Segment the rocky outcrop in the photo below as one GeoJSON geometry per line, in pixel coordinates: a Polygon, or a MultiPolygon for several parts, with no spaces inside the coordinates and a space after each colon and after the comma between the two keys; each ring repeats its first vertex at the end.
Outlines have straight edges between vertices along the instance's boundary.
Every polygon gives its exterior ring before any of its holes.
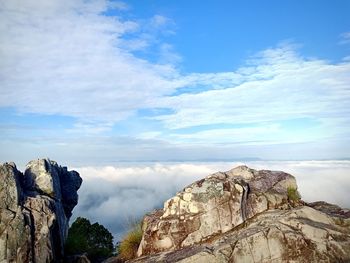
{"type": "Polygon", "coordinates": [[[292,175],[283,172],[262,170],[258,172],[243,165],[227,172],[218,172],[188,186],[172,198],[165,202],[163,210],[158,210],[146,216],[143,221],[143,237],[138,252],[139,259],[133,262],[180,262],[184,263],[201,262],[332,262],[346,262],[350,260],[350,226],[349,211],[323,202],[314,203],[309,205],[300,200],[295,179],[292,175]]]}
{"type": "Polygon", "coordinates": [[[62,167],[52,160],[39,160],[31,161],[27,166],[24,174],[18,171],[14,163],[6,163],[0,166],[0,262],[34,262],[38,263],[45,262],[58,262],[63,259],[64,253],[64,244],[68,230],[68,222],[74,207],[78,201],[77,191],[82,183],[82,180],[77,172],[73,171],[68,171],[66,167],[62,167]]]}

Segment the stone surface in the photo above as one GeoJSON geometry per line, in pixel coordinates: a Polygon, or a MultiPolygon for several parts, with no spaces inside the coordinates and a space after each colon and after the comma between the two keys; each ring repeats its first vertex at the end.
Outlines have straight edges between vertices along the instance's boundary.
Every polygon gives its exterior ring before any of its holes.
{"type": "Polygon", "coordinates": [[[146,217],[144,221],[144,235],[138,253],[139,256],[165,251],[178,249],[200,243],[210,239],[214,236],[227,232],[241,224],[248,218],[272,208],[282,207],[291,204],[288,199],[288,187],[298,188],[294,177],[288,174],[282,172],[260,171],[256,171],[245,166],[240,166],[227,172],[221,172],[211,175],[188,186],[174,197],[165,202],[163,211],[159,211],[146,217]]]}
{"type": "Polygon", "coordinates": [[[283,172],[269,171],[256,171],[245,166],[241,166],[226,172],[215,173],[186,187],[172,198],[165,202],[163,210],[158,210],[146,216],[143,221],[143,237],[138,252],[139,258],[132,262],[180,262],[185,263],[206,262],[350,262],[350,216],[347,210],[322,202],[308,204],[290,195],[290,189],[297,189],[295,178],[283,172]]]}
{"type": "Polygon", "coordinates": [[[72,210],[77,203],[78,199],[77,191],[82,183],[82,180],[77,172],[73,171],[67,171],[67,168],[59,166],[56,162],[49,160],[36,160],[28,163],[24,174],[18,171],[14,163],[6,163],[0,166],[0,262],[58,262],[63,259],[64,250],[64,242],[66,238],[68,229],[68,223],[72,210]]]}
{"type": "Polygon", "coordinates": [[[350,210],[348,209],[344,209],[336,205],[327,203],[322,201],[317,201],[319,202],[308,203],[307,205],[325,213],[329,215],[338,217],[339,218],[350,218],[350,210]]]}

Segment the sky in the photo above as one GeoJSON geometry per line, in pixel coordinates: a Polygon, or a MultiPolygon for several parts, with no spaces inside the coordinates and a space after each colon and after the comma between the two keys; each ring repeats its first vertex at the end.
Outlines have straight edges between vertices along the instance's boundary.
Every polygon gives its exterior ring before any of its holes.
{"type": "Polygon", "coordinates": [[[26,163],[33,159],[47,157],[80,173],[84,182],[79,192],[80,200],[73,217],[84,216],[104,224],[119,238],[129,217],[138,217],[156,207],[187,184],[218,170],[227,170],[238,164],[244,163],[259,169],[277,169],[292,173],[297,178],[302,195],[308,201],[323,200],[350,207],[347,189],[350,185],[350,0],[264,0],[225,0],[215,1],[183,0],[171,1],[151,0],[143,1],[73,0],[0,0],[0,162],[14,161],[23,172],[26,163]]]}
{"type": "Polygon", "coordinates": [[[350,101],[350,1],[276,1],[163,1],[157,0],[139,1],[75,0],[0,0],[0,161],[15,161],[21,165],[32,159],[46,157],[71,165],[109,164],[120,161],[188,161],[249,159],[282,160],[343,159],[350,157],[349,121],[350,101]]]}

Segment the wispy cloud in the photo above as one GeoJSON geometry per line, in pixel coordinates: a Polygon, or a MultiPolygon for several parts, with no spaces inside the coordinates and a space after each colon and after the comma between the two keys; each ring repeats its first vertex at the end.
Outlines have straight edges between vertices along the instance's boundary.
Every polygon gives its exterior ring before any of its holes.
{"type": "Polygon", "coordinates": [[[124,10],[124,11],[129,9],[130,7],[129,5],[124,2],[120,1],[114,1],[112,2],[108,2],[108,7],[112,9],[124,10]]]}
{"type": "MultiPolygon", "coordinates": [[[[1,60],[0,64],[1,86],[0,107],[14,107],[21,111],[45,114],[56,114],[70,116],[77,118],[79,122],[89,121],[116,122],[133,114],[137,109],[149,106],[154,99],[173,92],[174,88],[170,81],[173,71],[172,65],[153,64],[136,57],[126,48],[123,36],[143,29],[136,21],[124,20],[115,16],[106,16],[101,13],[109,11],[110,2],[101,0],[87,1],[33,1],[4,1],[0,7],[0,31],[1,39],[0,44],[1,60]]],[[[140,47],[147,46],[146,39],[134,37],[134,44],[140,47]]],[[[155,24],[164,26],[165,18],[157,17],[155,24]]],[[[113,8],[126,8],[121,2],[113,2],[113,8]]]]}
{"type": "MultiPolygon", "coordinates": [[[[216,171],[225,171],[241,163],[232,163],[207,163],[157,164],[133,166],[133,165],[97,167],[85,167],[77,168],[84,180],[83,184],[79,192],[80,197],[78,206],[74,209],[74,216],[84,216],[89,218],[93,221],[97,221],[107,226],[119,240],[126,229],[128,220],[142,217],[145,213],[163,206],[163,202],[187,185],[216,171]]],[[[348,199],[348,190],[350,186],[350,181],[348,174],[350,167],[350,161],[307,161],[295,162],[246,162],[251,167],[257,169],[283,170],[296,176],[300,192],[304,200],[311,201],[323,200],[341,205],[345,207],[350,207],[350,203],[348,199]]]]}
{"type": "Polygon", "coordinates": [[[182,57],[174,51],[174,50],[173,46],[167,43],[165,43],[160,46],[160,55],[159,62],[163,64],[171,64],[175,65],[181,62],[182,61],[182,57]]]}
{"type": "MultiPolygon", "coordinates": [[[[126,19],[121,13],[132,10],[125,2],[101,0],[86,1],[52,0],[2,1],[0,7],[0,108],[9,107],[23,113],[36,113],[40,115],[68,116],[75,123],[64,128],[64,137],[56,135],[46,139],[52,142],[51,149],[40,148],[37,154],[44,152],[45,156],[58,153],[64,155],[64,150],[55,148],[57,143],[70,142],[65,154],[77,156],[81,149],[92,157],[95,149],[102,157],[108,153],[119,158],[121,154],[114,149],[124,148],[127,158],[141,157],[167,159],[203,158],[204,147],[211,150],[210,158],[220,156],[223,149],[233,145],[259,145],[290,144],[311,144],[323,149],[330,147],[327,158],[347,157],[350,153],[343,149],[349,140],[350,92],[350,61],[332,62],[318,58],[309,59],[300,54],[296,45],[287,43],[263,50],[248,58],[245,64],[231,72],[181,73],[181,57],[172,45],[166,42],[165,36],[174,33],[176,26],[174,21],[160,14],[141,20],[126,19]],[[77,144],[91,142],[90,150],[77,144]],[[144,146],[141,150],[134,145],[141,141],[144,146]],[[312,127],[298,125],[306,120],[312,127]],[[130,142],[128,146],[121,142],[130,142]]],[[[248,156],[271,158],[269,150],[241,148],[235,146],[234,150],[248,156]]],[[[12,156],[9,142],[15,135],[4,138],[2,156],[12,156]]],[[[27,139],[26,144],[21,144],[25,151],[32,152],[29,147],[45,136],[27,139]]],[[[305,148],[302,153],[294,154],[293,159],[297,158],[310,150],[305,148]]],[[[325,156],[321,150],[311,156],[325,156]]],[[[21,140],[28,136],[21,134],[21,140]]],[[[273,158],[280,158],[280,153],[273,158]]]]}
{"type": "Polygon", "coordinates": [[[350,32],[345,32],[340,35],[341,40],[340,40],[339,44],[350,44],[350,32]]]}
{"type": "MultiPolygon", "coordinates": [[[[176,113],[155,117],[155,119],[163,121],[169,129],[176,129],[200,125],[217,124],[244,124],[269,122],[300,118],[312,118],[324,121],[329,118],[345,118],[349,117],[350,101],[350,63],[331,64],[326,61],[318,59],[309,60],[302,57],[290,46],[284,46],[263,51],[248,66],[226,75],[226,79],[234,79],[237,83],[224,82],[219,90],[208,90],[191,94],[186,93],[175,96],[164,98],[162,106],[167,106],[173,109],[176,113]],[[245,75],[239,72],[250,72],[245,75]]],[[[221,82],[214,76],[213,81],[207,80],[206,86],[217,85],[221,82]]],[[[200,83],[201,79],[195,79],[194,83],[200,83]]]]}
{"type": "MultiPolygon", "coordinates": [[[[14,107],[20,111],[44,114],[57,114],[75,117],[79,123],[92,122],[105,126],[104,122],[115,123],[136,114],[138,109],[160,107],[172,109],[173,114],[154,117],[170,129],[175,129],[199,125],[229,123],[255,123],[307,117],[322,119],[349,116],[349,103],[350,63],[346,62],[335,64],[319,59],[306,59],[297,53],[294,45],[288,44],[262,51],[248,60],[247,65],[232,72],[192,74],[180,74],[173,65],[182,60],[172,49],[170,44],[160,43],[159,60],[162,64],[151,63],[132,54],[132,50],[145,48],[153,41],[151,32],[145,32],[150,37],[144,37],[142,25],[136,21],[124,20],[119,17],[102,15],[111,8],[111,2],[98,0],[88,2],[82,1],[27,1],[23,3],[15,1],[5,1],[1,7],[1,40],[0,47],[2,58],[0,63],[1,85],[0,107],[14,107]],[[138,36],[130,39],[127,35],[141,32],[138,36]]],[[[168,24],[173,24],[171,20],[161,15],[154,15],[148,22],[149,27],[166,31],[168,24]]],[[[113,8],[125,9],[123,2],[113,2],[113,8]]]]}
{"type": "Polygon", "coordinates": [[[164,16],[160,15],[155,15],[151,18],[150,23],[150,25],[155,28],[161,28],[165,26],[170,23],[172,23],[174,22],[170,19],[164,16]]]}
{"type": "MultiPolygon", "coordinates": [[[[307,128],[290,130],[290,127],[286,128],[280,125],[265,123],[267,124],[247,127],[225,128],[215,128],[196,132],[180,133],[174,133],[169,136],[176,140],[174,141],[191,143],[193,145],[197,143],[202,144],[222,144],[245,145],[279,144],[288,143],[301,143],[323,139],[329,136],[329,133],[325,134],[317,134],[318,130],[314,128],[307,128]]],[[[157,137],[155,133],[155,138],[157,137]]]]}

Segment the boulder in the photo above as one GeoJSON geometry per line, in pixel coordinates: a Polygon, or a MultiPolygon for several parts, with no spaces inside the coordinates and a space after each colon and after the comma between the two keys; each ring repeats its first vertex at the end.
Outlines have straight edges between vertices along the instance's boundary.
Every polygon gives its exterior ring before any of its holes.
{"type": "Polygon", "coordinates": [[[188,186],[180,192],[174,197],[165,202],[163,210],[156,212],[145,217],[144,222],[144,234],[138,252],[138,256],[177,249],[201,243],[212,238],[213,236],[228,232],[250,218],[258,214],[271,208],[284,207],[292,204],[289,199],[288,194],[288,188],[293,189],[297,189],[296,181],[294,177],[284,172],[256,171],[245,166],[240,166],[227,172],[218,172],[194,183],[188,186]]]}
{"type": "Polygon", "coordinates": [[[348,210],[324,203],[307,204],[300,199],[295,178],[291,175],[280,171],[256,171],[243,165],[229,171],[215,173],[186,187],[172,198],[165,202],[163,210],[158,210],[146,216],[143,221],[143,236],[138,251],[139,258],[132,262],[180,262],[184,263],[205,262],[344,262],[350,261],[350,222],[348,210]]]}
{"type": "Polygon", "coordinates": [[[59,166],[56,162],[47,159],[30,161],[27,166],[24,174],[18,171],[14,163],[6,163],[0,166],[0,198],[5,201],[0,203],[0,262],[58,262],[62,260],[64,255],[64,243],[67,236],[69,219],[71,215],[72,210],[77,203],[78,199],[77,191],[82,183],[82,180],[77,172],[73,171],[68,171],[67,168],[59,166]]]}

